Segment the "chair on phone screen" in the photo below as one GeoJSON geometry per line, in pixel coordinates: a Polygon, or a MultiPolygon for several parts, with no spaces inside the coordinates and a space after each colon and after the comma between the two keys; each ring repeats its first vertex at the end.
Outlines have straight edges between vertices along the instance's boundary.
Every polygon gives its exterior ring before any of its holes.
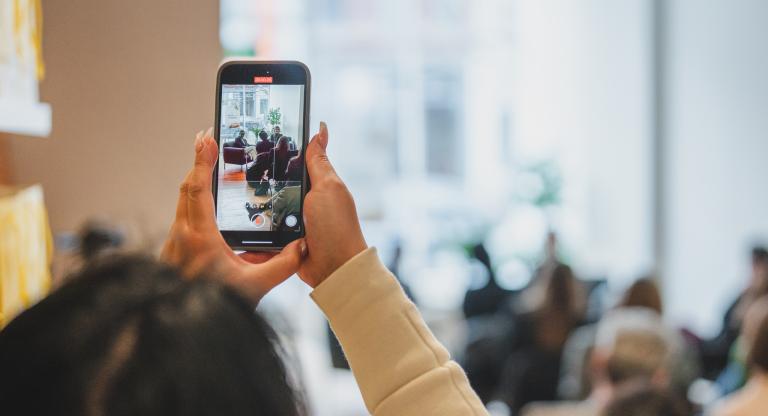
{"type": "Polygon", "coordinates": [[[245,148],[235,147],[223,147],[223,161],[225,170],[227,164],[234,164],[242,167],[253,161],[245,148]]]}

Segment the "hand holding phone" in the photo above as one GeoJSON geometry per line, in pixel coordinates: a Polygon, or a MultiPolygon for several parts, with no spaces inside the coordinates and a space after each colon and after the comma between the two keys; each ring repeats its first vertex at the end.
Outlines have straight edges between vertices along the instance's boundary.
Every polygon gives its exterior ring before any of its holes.
{"type": "Polygon", "coordinates": [[[312,287],[316,286],[346,262],[367,248],[361,229],[353,198],[346,186],[336,173],[329,160],[326,153],[329,138],[327,126],[321,122],[319,133],[313,137],[307,148],[306,158],[309,176],[312,182],[312,188],[305,198],[304,218],[307,231],[304,239],[307,245],[307,254],[300,267],[299,274],[302,280],[312,287]]]}
{"type": "Polygon", "coordinates": [[[218,160],[214,175],[213,189],[218,227],[228,245],[236,250],[259,251],[276,251],[304,235],[303,219],[303,199],[309,187],[304,160],[304,153],[308,137],[308,125],[310,74],[306,66],[298,62],[288,61],[234,61],[221,65],[217,78],[216,115],[215,136],[218,140],[218,160]]]}
{"type": "Polygon", "coordinates": [[[250,253],[247,261],[235,254],[227,244],[218,229],[214,212],[214,199],[211,191],[212,175],[218,155],[217,145],[209,130],[208,134],[198,133],[195,142],[195,163],[180,187],[175,219],[162,251],[161,259],[181,269],[184,274],[190,277],[202,275],[223,279],[226,283],[234,287],[256,305],[263,295],[296,272],[306,251],[303,239],[288,244],[280,253],[250,253]]]}

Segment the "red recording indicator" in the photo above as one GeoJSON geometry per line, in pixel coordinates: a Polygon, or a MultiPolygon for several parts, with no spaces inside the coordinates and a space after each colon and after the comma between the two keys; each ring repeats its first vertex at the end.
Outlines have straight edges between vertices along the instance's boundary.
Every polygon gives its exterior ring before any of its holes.
{"type": "Polygon", "coordinates": [[[271,84],[273,81],[273,77],[271,76],[255,76],[253,82],[256,84],[271,84]]]}

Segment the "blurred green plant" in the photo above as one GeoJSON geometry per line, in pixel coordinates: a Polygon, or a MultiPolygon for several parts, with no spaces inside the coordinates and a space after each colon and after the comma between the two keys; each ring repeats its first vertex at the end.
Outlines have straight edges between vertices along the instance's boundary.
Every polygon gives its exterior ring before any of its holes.
{"type": "Polygon", "coordinates": [[[266,130],[262,127],[254,127],[249,130],[254,134],[254,136],[257,138],[262,131],[264,131],[266,130]]]}
{"type": "Polygon", "coordinates": [[[277,108],[270,108],[267,117],[269,124],[274,127],[280,124],[282,115],[279,107],[277,108]]]}
{"type": "Polygon", "coordinates": [[[529,202],[538,207],[543,208],[559,205],[561,201],[562,177],[559,167],[556,162],[549,160],[544,160],[532,164],[523,169],[523,172],[534,175],[540,180],[542,186],[539,191],[529,202]]]}

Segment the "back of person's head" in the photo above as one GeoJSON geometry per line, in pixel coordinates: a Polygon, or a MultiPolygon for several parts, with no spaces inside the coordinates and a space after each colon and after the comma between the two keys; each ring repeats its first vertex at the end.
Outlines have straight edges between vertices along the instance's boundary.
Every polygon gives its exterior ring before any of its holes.
{"type": "Polygon", "coordinates": [[[530,311],[536,323],[534,336],[539,347],[546,350],[555,351],[561,349],[574,327],[578,325],[583,319],[585,302],[583,289],[575,277],[570,267],[564,264],[557,263],[547,265],[542,269],[540,278],[535,282],[533,287],[526,289],[521,300],[524,307],[530,311]]]}
{"type": "Polygon", "coordinates": [[[746,314],[744,322],[743,334],[748,349],[747,360],[752,369],[764,373],[768,373],[768,296],[764,296],[752,304],[746,314]]]}
{"type": "Polygon", "coordinates": [[[617,307],[643,307],[655,311],[659,314],[663,313],[662,298],[658,286],[652,278],[640,278],[634,282],[625,292],[617,307]]]}
{"type": "Polygon", "coordinates": [[[287,153],[289,150],[289,142],[290,138],[286,136],[281,136],[276,145],[276,148],[279,153],[287,153]]]}
{"type": "Polygon", "coordinates": [[[763,262],[764,263],[768,263],[768,250],[763,246],[758,245],[753,247],[751,251],[751,256],[753,265],[759,263],[763,262]]]}
{"type": "Polygon", "coordinates": [[[657,314],[645,308],[625,308],[609,312],[598,324],[594,350],[593,355],[600,364],[602,373],[613,386],[632,381],[663,383],[667,381],[664,376],[664,369],[669,363],[672,348],[669,334],[657,314]]]}
{"type": "Polygon", "coordinates": [[[298,415],[303,412],[301,402],[288,379],[273,332],[267,323],[254,312],[252,306],[231,289],[211,280],[182,278],[176,270],[148,258],[131,256],[114,258],[93,263],[46,298],[13,320],[0,334],[0,399],[3,409],[23,409],[29,414],[126,415],[298,415]]]}
{"type": "Polygon", "coordinates": [[[123,236],[116,228],[97,220],[88,220],[81,228],[78,233],[79,241],[79,254],[82,261],[88,262],[106,254],[113,253],[115,249],[119,249],[124,242],[123,236]]]}
{"type": "Polygon", "coordinates": [[[493,273],[493,269],[491,260],[490,255],[485,247],[484,243],[478,243],[471,247],[471,254],[472,258],[476,259],[489,271],[492,276],[493,273]]]}
{"type": "Polygon", "coordinates": [[[602,413],[602,416],[685,416],[690,414],[684,403],[669,390],[661,388],[645,383],[639,383],[630,385],[618,390],[614,396],[609,402],[602,413]]]}
{"type": "Polygon", "coordinates": [[[261,130],[258,135],[261,140],[268,140],[269,135],[268,134],[266,131],[262,130],[261,130]]]}
{"type": "Polygon", "coordinates": [[[241,138],[245,136],[245,131],[241,129],[241,130],[238,131],[238,136],[236,137],[241,138]]]}

